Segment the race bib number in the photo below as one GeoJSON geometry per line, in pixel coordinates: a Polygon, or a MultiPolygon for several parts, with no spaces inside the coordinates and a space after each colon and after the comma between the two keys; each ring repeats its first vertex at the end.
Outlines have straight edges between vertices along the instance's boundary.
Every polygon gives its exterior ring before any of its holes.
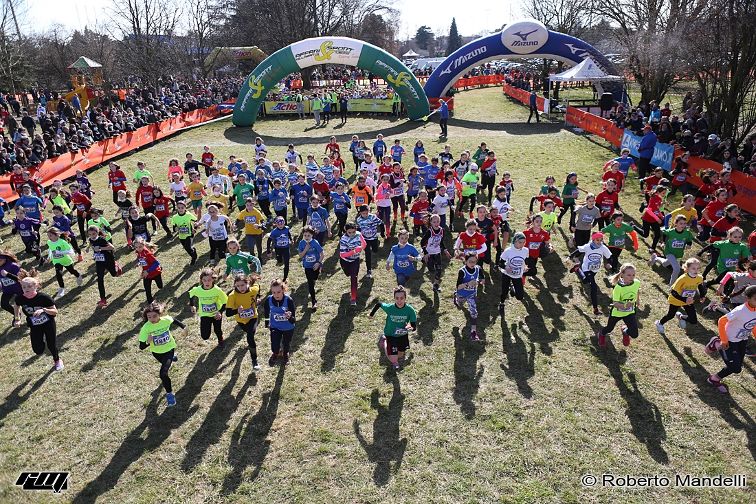
{"type": "Polygon", "coordinates": [[[287,237],[279,237],[276,242],[276,246],[279,248],[287,248],[289,245],[289,241],[287,237]]]}
{"type": "Polygon", "coordinates": [[[54,250],[52,254],[53,258],[55,259],[59,259],[63,258],[66,254],[62,251],[58,250],[54,250]]]}
{"type": "Polygon", "coordinates": [[[407,260],[399,260],[401,261],[397,261],[397,267],[402,268],[409,268],[410,266],[410,262],[407,260]]]}
{"type": "Polygon", "coordinates": [[[201,308],[204,313],[212,313],[217,311],[217,306],[215,303],[207,304],[206,303],[202,303],[201,308]]]}
{"type": "Polygon", "coordinates": [[[255,311],[252,307],[247,309],[240,309],[238,312],[240,318],[249,319],[254,318],[255,316],[255,311]]]}
{"type": "Polygon", "coordinates": [[[613,206],[611,205],[606,205],[602,204],[601,206],[600,204],[601,211],[602,213],[606,213],[610,212],[613,208],[613,206]]]}
{"type": "Polygon", "coordinates": [[[694,297],[696,292],[696,290],[692,289],[684,289],[682,292],[681,296],[685,298],[694,297]]]}
{"type": "Polygon", "coordinates": [[[531,242],[528,247],[532,250],[537,250],[540,248],[541,244],[541,242],[531,242]]]}
{"type": "Polygon", "coordinates": [[[614,242],[612,242],[615,247],[623,247],[625,243],[625,237],[623,236],[624,237],[616,238],[612,241],[614,242]]]}
{"type": "Polygon", "coordinates": [[[9,278],[5,277],[0,277],[0,283],[3,287],[7,287],[11,286],[15,284],[15,281],[9,278]]]}
{"type": "Polygon", "coordinates": [[[257,218],[253,216],[248,216],[246,217],[245,218],[245,224],[250,224],[250,225],[258,223],[257,222],[257,218]]]}
{"type": "Polygon", "coordinates": [[[222,240],[226,238],[226,235],[223,229],[217,229],[212,231],[211,235],[213,239],[214,240],[218,241],[222,240]]]}
{"type": "Polygon", "coordinates": [[[142,267],[147,267],[148,265],[146,259],[143,258],[139,258],[137,261],[138,265],[142,267]]]}
{"type": "Polygon", "coordinates": [[[680,240],[673,240],[671,243],[671,247],[675,249],[683,249],[686,245],[686,243],[684,241],[680,240]]]}
{"type": "Polygon", "coordinates": [[[76,206],[78,211],[81,212],[85,212],[86,208],[87,207],[83,204],[77,204],[76,206]]]}
{"type": "Polygon", "coordinates": [[[178,233],[181,234],[187,235],[190,234],[190,230],[189,226],[179,226],[178,229],[178,233]]]}
{"type": "Polygon", "coordinates": [[[159,204],[161,205],[156,205],[155,209],[157,210],[155,211],[162,212],[166,210],[166,209],[165,205],[159,204]]]}
{"type": "Polygon", "coordinates": [[[286,322],[288,321],[288,317],[283,313],[276,313],[273,315],[273,319],[278,322],[286,322]]]}
{"type": "Polygon", "coordinates": [[[726,259],[725,259],[724,263],[727,268],[734,268],[736,267],[738,263],[738,259],[734,258],[728,258],[726,259]]]}
{"type": "Polygon", "coordinates": [[[97,262],[104,262],[105,260],[105,256],[103,253],[99,252],[95,252],[93,255],[94,260],[97,262]]]}
{"type": "Polygon", "coordinates": [[[19,233],[21,237],[29,237],[31,236],[31,232],[27,230],[21,230],[19,233]]]}
{"type": "Polygon", "coordinates": [[[407,335],[408,333],[408,329],[407,331],[406,327],[397,327],[395,331],[395,336],[400,336],[407,335]]]}
{"type": "Polygon", "coordinates": [[[152,341],[154,346],[158,346],[166,344],[170,341],[170,333],[166,331],[158,335],[153,335],[152,337],[152,341]]]}
{"type": "Polygon", "coordinates": [[[594,218],[592,215],[584,215],[586,214],[582,215],[581,221],[584,223],[589,223],[589,224],[593,222],[594,218]]]}
{"type": "Polygon", "coordinates": [[[683,174],[680,174],[675,177],[675,179],[676,181],[683,182],[685,181],[687,177],[683,174]]]}
{"type": "Polygon", "coordinates": [[[30,318],[31,324],[36,326],[37,325],[41,325],[49,321],[49,317],[47,314],[43,313],[37,316],[33,315],[30,318]]]}

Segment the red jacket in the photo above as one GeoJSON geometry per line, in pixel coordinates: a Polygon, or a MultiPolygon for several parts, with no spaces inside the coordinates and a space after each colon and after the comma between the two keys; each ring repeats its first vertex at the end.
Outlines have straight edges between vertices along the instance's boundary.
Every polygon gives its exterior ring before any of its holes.
{"type": "Polygon", "coordinates": [[[154,198],[153,205],[154,203],[154,209],[153,214],[158,218],[167,218],[170,214],[170,210],[169,206],[172,200],[164,196],[158,198],[154,198]]]}
{"type": "Polygon", "coordinates": [[[529,249],[529,257],[534,258],[540,257],[540,249],[542,244],[550,241],[550,234],[542,229],[537,232],[532,228],[524,230],[526,241],[525,247],[529,249]]]}
{"type": "Polygon", "coordinates": [[[91,200],[87,196],[80,192],[71,194],[71,203],[76,206],[77,214],[79,217],[83,217],[86,212],[88,212],[92,205],[91,200]]]}
{"type": "Polygon", "coordinates": [[[601,213],[602,218],[606,218],[610,216],[613,212],[618,202],[619,194],[617,191],[610,193],[605,190],[600,193],[596,197],[596,205],[599,209],[601,213]]]}
{"type": "Polygon", "coordinates": [[[162,268],[159,262],[151,251],[145,247],[141,252],[137,252],[137,264],[142,267],[142,269],[148,273],[146,278],[151,279],[161,275],[162,268]]]}
{"type": "Polygon", "coordinates": [[[120,170],[116,170],[114,171],[108,171],[108,178],[111,184],[111,188],[114,193],[120,190],[127,190],[127,187],[125,183],[127,179],[124,173],[120,170]]]}
{"type": "Polygon", "coordinates": [[[423,218],[427,213],[430,206],[430,202],[426,200],[427,201],[416,200],[412,205],[410,214],[412,215],[413,219],[413,223],[418,226],[422,225],[424,223],[423,218]]]}
{"type": "Polygon", "coordinates": [[[135,197],[136,199],[136,203],[140,205],[145,209],[152,207],[154,204],[153,187],[148,185],[149,186],[140,185],[136,191],[135,197]]]}

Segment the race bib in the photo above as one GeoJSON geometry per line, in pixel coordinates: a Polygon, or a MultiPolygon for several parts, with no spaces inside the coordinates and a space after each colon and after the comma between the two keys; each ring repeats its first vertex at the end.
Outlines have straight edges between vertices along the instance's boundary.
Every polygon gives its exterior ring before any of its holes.
{"type": "Polygon", "coordinates": [[[681,294],[681,296],[685,298],[694,297],[696,292],[696,290],[694,289],[684,289],[681,294]]]}
{"type": "Polygon", "coordinates": [[[595,218],[591,215],[582,214],[581,222],[586,223],[592,223],[594,219],[595,218]]]}
{"type": "Polygon", "coordinates": [[[209,304],[203,303],[201,305],[201,310],[205,313],[212,313],[216,311],[217,311],[217,305],[214,303],[209,304]]]}
{"type": "Polygon", "coordinates": [[[288,317],[283,313],[277,313],[273,314],[273,319],[278,322],[286,322],[288,321],[288,317]]]}
{"type": "Polygon", "coordinates": [[[212,231],[211,235],[213,240],[219,241],[225,239],[226,235],[223,229],[217,229],[212,231]]]}
{"type": "Polygon", "coordinates": [[[104,262],[105,260],[105,256],[103,253],[99,252],[95,252],[93,255],[94,260],[97,262],[104,262]]]}
{"type": "Polygon", "coordinates": [[[406,327],[397,327],[395,331],[395,336],[400,336],[407,335],[408,333],[408,329],[407,331],[406,327]]]}
{"type": "Polygon", "coordinates": [[[190,227],[188,226],[179,226],[178,229],[178,233],[181,234],[190,234],[190,227]]]}
{"type": "Polygon", "coordinates": [[[401,261],[397,261],[397,267],[402,268],[409,268],[410,264],[410,262],[406,260],[399,260],[401,261]]]}
{"type": "Polygon", "coordinates": [[[686,243],[684,241],[680,240],[673,240],[671,243],[671,247],[677,249],[681,249],[685,247],[686,245],[686,243]]]}
{"type": "Polygon", "coordinates": [[[166,344],[170,341],[170,335],[169,331],[166,331],[158,335],[153,335],[152,337],[152,341],[154,346],[158,346],[166,344]]]}
{"type": "Polygon", "coordinates": [[[600,270],[601,262],[599,261],[589,261],[588,266],[589,270],[593,272],[597,272],[600,270]]]}
{"type": "Polygon", "coordinates": [[[4,287],[8,287],[13,285],[17,282],[9,278],[5,277],[0,277],[0,284],[4,287]]]}
{"type": "Polygon", "coordinates": [[[255,312],[254,308],[249,308],[247,309],[240,309],[238,312],[240,318],[249,319],[254,318],[255,316],[255,312]]]}
{"type": "Polygon", "coordinates": [[[41,325],[49,321],[49,317],[47,314],[43,313],[37,316],[32,315],[30,318],[32,325],[41,325]]]}
{"type": "Polygon", "coordinates": [[[736,267],[738,263],[738,259],[734,258],[729,258],[724,260],[724,263],[727,268],[734,268],[736,267]]]}
{"type": "Polygon", "coordinates": [[[166,209],[165,205],[159,204],[161,205],[156,205],[155,209],[159,212],[165,211],[166,209]]]}
{"type": "Polygon", "coordinates": [[[245,224],[250,224],[250,225],[258,223],[257,222],[257,218],[254,216],[248,216],[246,217],[245,218],[245,224]]]}
{"type": "Polygon", "coordinates": [[[21,237],[29,237],[31,236],[31,232],[27,230],[21,230],[19,233],[21,237]]]}
{"type": "Polygon", "coordinates": [[[616,238],[612,241],[614,242],[612,242],[615,247],[623,247],[625,243],[625,237],[623,236],[624,237],[616,238]]]}
{"type": "Polygon", "coordinates": [[[675,179],[676,181],[683,182],[685,181],[687,177],[683,174],[680,174],[675,177],[675,179]]]}
{"type": "Polygon", "coordinates": [[[77,204],[76,206],[78,211],[81,212],[85,212],[86,208],[87,207],[83,204],[77,204]]]}
{"type": "Polygon", "coordinates": [[[142,267],[147,267],[148,264],[147,263],[146,259],[140,257],[137,261],[138,265],[142,267]]]}
{"type": "Polygon", "coordinates": [[[611,205],[606,205],[602,204],[601,206],[600,204],[601,211],[602,213],[606,213],[610,212],[613,208],[613,206],[611,205]]]}
{"type": "Polygon", "coordinates": [[[66,254],[62,251],[58,250],[54,250],[52,253],[53,258],[55,259],[59,259],[63,258],[66,254]]]}
{"type": "Polygon", "coordinates": [[[528,245],[528,247],[529,249],[534,250],[538,250],[540,247],[541,246],[541,242],[533,242],[528,245]]]}

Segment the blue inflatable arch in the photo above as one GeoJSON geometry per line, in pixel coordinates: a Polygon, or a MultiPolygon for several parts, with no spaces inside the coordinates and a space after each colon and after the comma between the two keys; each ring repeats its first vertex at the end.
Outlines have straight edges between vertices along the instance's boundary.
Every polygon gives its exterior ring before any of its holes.
{"type": "MultiPolygon", "coordinates": [[[[429,98],[437,98],[445,96],[453,84],[471,68],[493,60],[505,58],[541,58],[559,60],[574,66],[590,56],[605,73],[615,75],[619,74],[614,65],[601,53],[589,44],[572,36],[549,30],[541,23],[535,20],[530,19],[509,24],[500,32],[472,41],[451,54],[430,76],[424,87],[426,94],[429,98]]],[[[613,93],[617,101],[625,101],[624,85],[616,82],[595,83],[600,95],[602,91],[613,93]]]]}

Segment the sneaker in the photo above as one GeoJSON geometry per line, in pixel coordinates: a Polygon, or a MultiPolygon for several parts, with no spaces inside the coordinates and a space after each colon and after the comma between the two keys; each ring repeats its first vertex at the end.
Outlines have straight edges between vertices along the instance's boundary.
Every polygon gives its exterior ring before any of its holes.
{"type": "Polygon", "coordinates": [[[261,368],[257,361],[254,361],[253,364],[253,370],[258,371],[261,369],[261,368]]]}
{"type": "Polygon", "coordinates": [[[196,253],[192,255],[190,261],[190,265],[194,265],[196,262],[198,258],[198,256],[196,253]]]}
{"type": "Polygon", "coordinates": [[[225,341],[223,337],[221,336],[219,336],[218,339],[218,346],[222,348],[225,346],[225,341]]]}
{"type": "Polygon", "coordinates": [[[719,351],[720,345],[720,340],[718,336],[712,336],[708,343],[705,345],[704,350],[706,354],[712,357],[716,357],[719,351]]]}
{"type": "Polygon", "coordinates": [[[576,264],[572,266],[569,271],[570,273],[574,273],[580,269],[580,264],[576,264]]]}
{"type": "Polygon", "coordinates": [[[357,305],[357,301],[355,300],[351,300],[350,303],[351,306],[355,306],[357,305]]]}
{"type": "Polygon", "coordinates": [[[62,288],[62,287],[58,289],[54,297],[55,300],[60,299],[61,297],[65,295],[65,288],[62,288]]]}
{"type": "Polygon", "coordinates": [[[317,309],[317,302],[313,302],[311,308],[311,309],[314,313],[317,309]]]}
{"type": "Polygon", "coordinates": [[[729,390],[727,385],[717,378],[714,378],[714,375],[710,375],[707,379],[708,383],[716,388],[718,392],[723,394],[727,394],[729,390]]]}
{"type": "Polygon", "coordinates": [[[648,261],[649,266],[653,266],[655,263],[657,259],[657,254],[654,252],[652,252],[648,261]]]}
{"type": "Polygon", "coordinates": [[[64,369],[64,365],[62,359],[59,358],[57,361],[54,361],[54,367],[55,371],[61,371],[64,369]]]}
{"type": "Polygon", "coordinates": [[[172,358],[172,362],[178,362],[178,355],[174,353],[173,357],[172,358]]]}
{"type": "Polygon", "coordinates": [[[372,270],[368,270],[366,274],[366,278],[371,279],[373,278],[372,270]]]}
{"type": "Polygon", "coordinates": [[[399,364],[397,363],[392,365],[393,370],[397,372],[401,370],[401,368],[399,364]]]}
{"type": "Polygon", "coordinates": [[[440,286],[439,284],[434,283],[433,286],[433,291],[437,293],[441,291],[440,286]]]}
{"type": "Polygon", "coordinates": [[[76,262],[79,263],[83,261],[83,256],[80,252],[77,256],[76,262]]]}
{"type": "Polygon", "coordinates": [[[606,347],[606,335],[602,334],[601,332],[597,331],[597,335],[598,343],[599,347],[606,347]]]}
{"type": "Polygon", "coordinates": [[[100,299],[97,303],[97,307],[100,308],[104,308],[108,306],[108,303],[106,299],[100,299]]]}
{"type": "Polygon", "coordinates": [[[123,273],[122,267],[120,265],[116,260],[115,265],[116,276],[121,276],[123,273]]]}
{"type": "Polygon", "coordinates": [[[663,324],[661,324],[659,320],[656,320],[655,323],[656,328],[660,335],[665,335],[665,329],[663,324]]]}
{"type": "Polygon", "coordinates": [[[79,288],[82,284],[84,279],[84,275],[79,275],[76,279],[76,283],[79,288]]]}
{"type": "Polygon", "coordinates": [[[277,354],[273,352],[268,361],[268,365],[272,367],[276,365],[275,364],[277,359],[277,354]]]}
{"type": "Polygon", "coordinates": [[[678,320],[678,324],[681,329],[685,330],[687,326],[687,322],[685,318],[684,319],[684,314],[680,312],[677,312],[675,316],[678,320]]]}
{"type": "Polygon", "coordinates": [[[283,356],[283,366],[288,365],[290,359],[290,355],[289,353],[285,353],[283,356]]]}
{"type": "Polygon", "coordinates": [[[623,326],[622,331],[622,340],[623,346],[627,347],[630,345],[630,341],[631,339],[628,333],[627,332],[627,328],[623,326]]]}
{"type": "Polygon", "coordinates": [[[167,407],[172,407],[176,405],[176,399],[174,394],[172,393],[167,393],[166,395],[166,399],[167,407]]]}
{"type": "Polygon", "coordinates": [[[480,339],[477,333],[477,331],[471,331],[470,334],[470,340],[475,342],[480,341],[480,339]]]}
{"type": "Polygon", "coordinates": [[[574,248],[575,244],[574,238],[572,237],[571,236],[568,240],[568,248],[574,248]]]}
{"type": "Polygon", "coordinates": [[[600,316],[601,314],[601,312],[599,308],[598,307],[594,307],[593,312],[595,316],[600,316]]]}

